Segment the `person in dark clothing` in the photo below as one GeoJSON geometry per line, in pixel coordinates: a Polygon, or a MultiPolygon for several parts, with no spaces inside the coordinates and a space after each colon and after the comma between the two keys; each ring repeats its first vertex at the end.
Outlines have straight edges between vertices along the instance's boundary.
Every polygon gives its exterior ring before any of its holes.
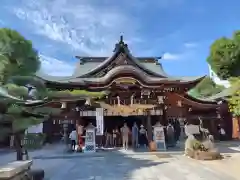
{"type": "Polygon", "coordinates": [[[75,149],[77,141],[77,133],[75,129],[70,133],[69,137],[71,141],[71,146],[72,150],[76,151],[75,150],[75,149]]]}
{"type": "Polygon", "coordinates": [[[113,129],[112,139],[112,143],[113,147],[116,147],[117,145],[117,131],[116,133],[115,129],[113,129]]]}
{"type": "Polygon", "coordinates": [[[105,147],[110,148],[108,147],[112,147],[112,134],[113,136],[112,131],[109,127],[109,129],[106,129],[105,136],[105,147]]]}
{"type": "Polygon", "coordinates": [[[176,143],[178,141],[179,141],[180,136],[181,134],[181,130],[180,123],[176,118],[173,123],[174,131],[174,135],[176,143]]]}
{"type": "Polygon", "coordinates": [[[147,133],[147,132],[143,125],[140,126],[139,135],[139,142],[140,146],[148,147],[146,146],[148,146],[147,133]]]}
{"type": "Polygon", "coordinates": [[[165,142],[167,145],[168,141],[167,132],[167,128],[165,127],[163,128],[164,132],[165,142]]]}

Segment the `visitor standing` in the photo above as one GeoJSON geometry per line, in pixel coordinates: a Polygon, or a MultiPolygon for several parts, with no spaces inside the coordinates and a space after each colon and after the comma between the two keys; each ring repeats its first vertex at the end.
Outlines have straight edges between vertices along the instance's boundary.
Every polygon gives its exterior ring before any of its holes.
{"type": "Polygon", "coordinates": [[[128,144],[129,132],[130,132],[128,127],[127,124],[128,123],[124,123],[123,127],[121,128],[122,140],[123,145],[123,149],[128,149],[128,144]]]}
{"type": "Polygon", "coordinates": [[[220,141],[222,141],[226,140],[226,133],[223,127],[220,126],[219,135],[220,133],[220,141]]]}
{"type": "Polygon", "coordinates": [[[167,127],[167,131],[168,141],[168,146],[171,147],[175,146],[174,130],[173,126],[172,125],[172,124],[169,123],[167,127]]]}
{"type": "Polygon", "coordinates": [[[122,142],[121,144],[121,135],[118,127],[115,128],[116,138],[116,146],[121,146],[122,142]]]}
{"type": "Polygon", "coordinates": [[[105,136],[106,137],[105,142],[105,146],[106,148],[111,147],[112,143],[112,133],[110,129],[106,129],[105,136]]]}
{"type": "Polygon", "coordinates": [[[147,139],[147,132],[143,125],[140,126],[139,135],[140,135],[139,138],[139,143],[141,147],[143,147],[141,146],[147,147],[148,142],[147,139]]]}
{"type": "Polygon", "coordinates": [[[75,129],[70,133],[69,138],[71,141],[71,148],[74,152],[75,151],[77,139],[77,133],[75,129]]]}
{"type": "Polygon", "coordinates": [[[132,128],[132,146],[133,148],[137,148],[139,143],[138,140],[138,134],[139,130],[137,125],[135,121],[134,124],[132,128]]]}
{"type": "Polygon", "coordinates": [[[115,129],[113,129],[113,136],[112,134],[113,138],[113,147],[116,147],[117,145],[117,133],[115,129]]]}
{"type": "Polygon", "coordinates": [[[174,133],[176,143],[177,141],[178,143],[181,134],[181,130],[180,123],[178,119],[175,119],[173,123],[174,133]]]}

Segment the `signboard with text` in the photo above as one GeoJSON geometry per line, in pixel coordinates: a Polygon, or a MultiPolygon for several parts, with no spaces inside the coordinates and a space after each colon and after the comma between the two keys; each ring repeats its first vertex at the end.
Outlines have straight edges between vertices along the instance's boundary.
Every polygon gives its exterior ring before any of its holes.
{"type": "Polygon", "coordinates": [[[163,126],[155,126],[154,129],[154,142],[155,140],[157,150],[166,150],[165,136],[164,131],[164,130],[163,126]]]}
{"type": "Polygon", "coordinates": [[[186,125],[185,128],[185,133],[187,136],[195,134],[200,134],[200,129],[199,125],[195,125],[189,124],[190,125],[186,125]]]}
{"type": "Polygon", "coordinates": [[[96,108],[96,129],[97,127],[96,135],[103,135],[104,133],[104,109],[102,108],[96,108]]]}

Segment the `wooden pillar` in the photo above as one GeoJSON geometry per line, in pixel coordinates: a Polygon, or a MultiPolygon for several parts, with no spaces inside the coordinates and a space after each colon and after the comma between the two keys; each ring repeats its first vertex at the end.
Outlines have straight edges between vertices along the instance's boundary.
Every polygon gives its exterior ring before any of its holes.
{"type": "Polygon", "coordinates": [[[237,117],[233,117],[233,121],[232,119],[233,123],[233,130],[232,137],[235,139],[239,139],[240,137],[240,119],[237,117]]]}
{"type": "Polygon", "coordinates": [[[166,114],[166,110],[164,106],[163,108],[162,111],[163,109],[162,120],[163,124],[161,125],[166,126],[168,125],[168,120],[166,114]]]}
{"type": "Polygon", "coordinates": [[[150,112],[148,112],[147,117],[147,130],[148,142],[151,142],[153,138],[152,126],[151,121],[151,116],[150,112]]]}
{"type": "Polygon", "coordinates": [[[213,138],[218,140],[219,139],[219,135],[217,127],[218,124],[217,124],[216,120],[212,119],[210,119],[210,130],[209,131],[213,133],[211,134],[215,137],[213,138]]]}
{"type": "MultiPolygon", "coordinates": [[[[158,120],[162,126],[163,125],[165,124],[163,117],[163,115],[159,115],[158,120]]],[[[155,125],[154,123],[153,125],[155,125]]]]}
{"type": "Polygon", "coordinates": [[[238,126],[238,130],[237,128],[238,132],[238,139],[240,139],[240,117],[239,116],[235,117],[237,118],[238,126]]]}
{"type": "Polygon", "coordinates": [[[78,146],[81,147],[83,146],[83,140],[82,136],[83,132],[83,126],[84,128],[82,117],[80,117],[76,122],[76,129],[78,136],[78,146]]]}

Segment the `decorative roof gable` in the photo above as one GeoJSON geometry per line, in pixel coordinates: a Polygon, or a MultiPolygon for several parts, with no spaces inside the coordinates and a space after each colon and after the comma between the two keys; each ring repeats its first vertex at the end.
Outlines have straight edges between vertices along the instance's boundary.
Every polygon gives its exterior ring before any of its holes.
{"type": "Polygon", "coordinates": [[[88,72],[78,77],[84,78],[97,77],[101,77],[105,75],[108,71],[117,66],[126,65],[130,65],[134,66],[142,71],[147,74],[151,76],[160,77],[167,77],[165,73],[162,73],[161,69],[159,67],[159,73],[156,72],[146,68],[142,63],[131,54],[128,48],[128,45],[124,43],[123,38],[121,35],[120,40],[115,46],[115,48],[113,52],[113,55],[110,57],[101,62],[99,65],[92,69],[88,72]]]}

